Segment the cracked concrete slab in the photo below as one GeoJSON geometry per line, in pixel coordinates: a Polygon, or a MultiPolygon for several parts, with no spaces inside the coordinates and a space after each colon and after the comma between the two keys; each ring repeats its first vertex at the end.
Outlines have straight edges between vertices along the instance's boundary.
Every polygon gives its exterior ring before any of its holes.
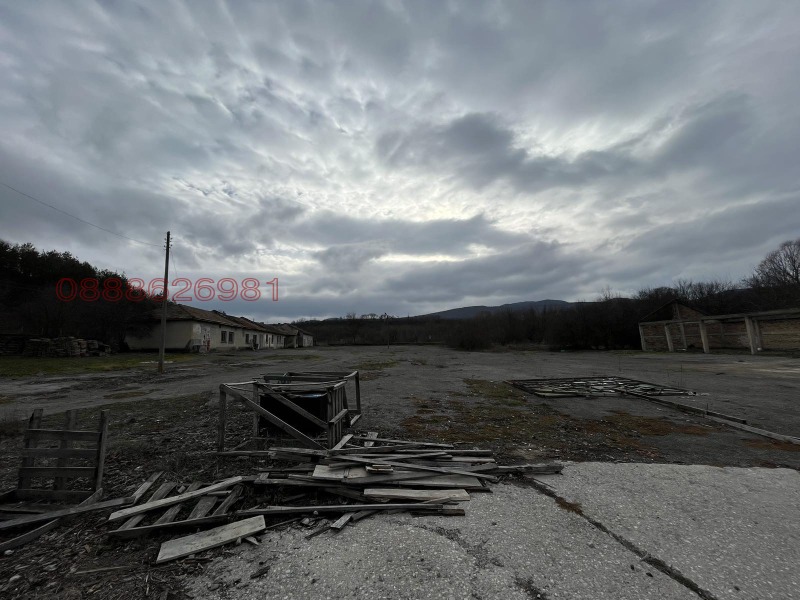
{"type": "Polygon", "coordinates": [[[637,556],[581,517],[559,507],[554,500],[527,486],[497,485],[493,494],[474,494],[465,517],[414,517],[404,514],[376,516],[353,525],[336,535],[329,533],[306,540],[301,529],[265,533],[261,547],[241,546],[232,549],[232,554],[215,560],[205,574],[187,584],[196,598],[314,598],[381,599],[500,598],[514,600],[568,598],[572,600],[606,598],[639,600],[696,598],[695,594],[664,574],[640,562],[637,556]],[[251,574],[266,565],[271,567],[266,575],[251,580],[251,574]]]}
{"type": "Polygon", "coordinates": [[[560,496],[569,502],[578,504],[585,515],[678,571],[719,600],[800,598],[800,473],[792,469],[722,468],[697,465],[580,463],[567,466],[560,477],[541,478],[560,496]]]}

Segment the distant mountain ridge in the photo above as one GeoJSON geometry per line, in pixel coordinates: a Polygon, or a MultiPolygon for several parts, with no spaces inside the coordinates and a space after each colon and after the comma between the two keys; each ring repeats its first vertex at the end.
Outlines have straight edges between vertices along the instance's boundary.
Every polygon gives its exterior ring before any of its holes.
{"type": "Polygon", "coordinates": [[[505,304],[498,306],[472,306],[456,308],[427,314],[418,316],[427,318],[434,317],[438,317],[442,319],[468,319],[476,317],[483,313],[493,314],[506,311],[517,312],[522,312],[531,310],[538,311],[569,308],[574,304],[561,300],[546,299],[538,301],[527,301],[505,304]]]}

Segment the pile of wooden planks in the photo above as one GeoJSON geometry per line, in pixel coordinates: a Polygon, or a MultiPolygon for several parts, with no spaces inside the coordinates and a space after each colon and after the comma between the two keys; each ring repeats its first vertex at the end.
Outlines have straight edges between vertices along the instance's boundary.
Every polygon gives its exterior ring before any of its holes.
{"type": "Polygon", "coordinates": [[[506,473],[558,474],[563,466],[556,464],[500,466],[489,450],[456,449],[452,445],[378,438],[374,432],[363,436],[348,434],[332,449],[278,447],[260,451],[238,451],[235,455],[274,459],[270,469],[251,476],[237,476],[209,485],[195,483],[179,490],[173,482],[161,484],[147,502],[117,511],[108,520],[122,524],[108,534],[117,538],[129,538],[147,534],[184,530],[197,532],[163,543],[156,563],[177,559],[208,549],[247,539],[258,544],[253,536],[266,529],[300,521],[307,525],[324,521],[308,538],[327,531],[339,531],[349,524],[372,515],[405,511],[417,515],[463,516],[467,513],[461,504],[470,500],[470,493],[491,491],[488,486],[506,473]],[[249,506],[233,511],[234,503],[249,506]],[[283,498],[283,503],[275,504],[275,498],[283,498]],[[275,519],[276,523],[268,525],[266,519],[275,519]]]}
{"type": "Polygon", "coordinates": [[[362,436],[348,434],[333,449],[275,448],[261,453],[277,460],[300,463],[300,467],[263,472],[253,481],[256,488],[291,489],[308,494],[323,492],[356,502],[336,505],[304,504],[293,506],[269,506],[240,511],[241,516],[257,516],[316,515],[324,513],[339,513],[344,516],[330,528],[340,529],[350,520],[357,520],[379,512],[404,510],[417,514],[464,515],[465,509],[453,505],[468,501],[471,493],[490,492],[489,484],[497,481],[500,474],[526,472],[540,474],[559,473],[563,467],[557,464],[501,466],[496,463],[491,451],[475,449],[455,449],[453,445],[378,438],[375,433],[362,436]]]}

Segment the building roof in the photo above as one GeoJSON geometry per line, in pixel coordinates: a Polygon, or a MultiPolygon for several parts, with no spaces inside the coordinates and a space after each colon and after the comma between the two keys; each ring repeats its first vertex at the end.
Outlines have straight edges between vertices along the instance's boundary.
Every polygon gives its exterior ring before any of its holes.
{"type": "Polygon", "coordinates": [[[244,317],[239,317],[228,315],[223,312],[219,311],[212,311],[233,322],[235,324],[239,326],[244,328],[263,332],[267,330],[262,325],[244,317]]]}
{"type": "Polygon", "coordinates": [[[706,313],[696,307],[681,301],[676,298],[667,302],[655,310],[649,313],[640,319],[639,322],[658,322],[668,320],[674,320],[674,318],[672,307],[675,305],[683,306],[704,316],[706,313]]]}
{"type": "MultiPolygon", "coordinates": [[[[237,326],[237,324],[228,317],[214,311],[210,311],[187,305],[168,303],[167,308],[167,321],[195,321],[206,322],[229,326],[237,326]]],[[[151,313],[153,318],[160,319],[162,312],[162,308],[158,308],[151,313]]]]}

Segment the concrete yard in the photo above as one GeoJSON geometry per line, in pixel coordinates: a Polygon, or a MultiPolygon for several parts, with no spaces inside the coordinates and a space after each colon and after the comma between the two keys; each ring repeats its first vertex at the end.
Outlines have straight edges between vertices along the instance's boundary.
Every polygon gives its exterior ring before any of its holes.
{"type": "MultiPolygon", "coordinates": [[[[180,561],[152,572],[149,567],[164,536],[123,544],[105,539],[102,518],[55,533],[0,559],[0,592],[12,597],[121,597],[169,592],[171,598],[327,598],[491,598],[640,599],[653,598],[756,599],[800,597],[796,564],[800,564],[800,446],[761,437],[637,398],[537,398],[502,383],[509,379],[615,375],[691,389],[699,394],[679,401],[747,419],[749,424],[786,435],[800,436],[800,361],[789,357],[618,352],[555,353],[523,350],[466,353],[435,346],[319,347],[310,349],[209,355],[170,364],[164,377],[156,375],[152,364],[117,372],[0,379],[0,407],[5,423],[26,417],[34,406],[44,407],[52,425],[67,408],[81,408],[80,422],[95,418],[101,406],[110,410],[111,440],[107,461],[106,498],[129,494],[149,473],[165,468],[173,481],[213,480],[221,476],[209,454],[216,440],[216,390],[221,382],[244,381],[265,372],[360,369],[364,413],[358,431],[379,431],[381,435],[491,449],[502,463],[563,461],[564,473],[535,479],[507,477],[487,494],[473,493],[464,517],[377,515],[350,525],[338,534],[326,533],[307,540],[308,529],[294,525],[264,532],[261,546],[239,545],[202,553],[200,561],[180,561]],[[57,574],[132,563],[132,572],[105,571],[83,579],[57,574]],[[264,566],[269,570],[252,580],[250,575],[264,566]],[[117,596],[96,595],[112,588],[117,596]],[[24,578],[7,584],[16,573],[24,578]]],[[[14,482],[21,438],[8,435],[0,438],[4,458],[0,480],[7,487],[14,482]]],[[[260,467],[246,460],[228,461],[226,474],[254,474],[260,467]]],[[[232,411],[245,436],[250,425],[245,413],[232,411]]]]}
{"type": "Polygon", "coordinates": [[[562,475],[541,477],[559,497],[580,505],[565,505],[525,484],[495,486],[493,494],[474,494],[464,518],[393,516],[372,518],[349,527],[335,536],[329,533],[307,540],[299,529],[265,534],[261,547],[243,545],[217,560],[189,589],[196,598],[338,598],[357,599],[488,598],[520,599],[539,598],[580,600],[607,599],[784,599],[800,597],[800,522],[796,511],[800,503],[800,475],[789,469],[748,469],[663,465],[584,463],[568,466],[562,475]],[[266,565],[271,567],[266,575],[252,580],[250,575],[266,565]],[[661,570],[651,563],[663,560],[661,570]]]}

